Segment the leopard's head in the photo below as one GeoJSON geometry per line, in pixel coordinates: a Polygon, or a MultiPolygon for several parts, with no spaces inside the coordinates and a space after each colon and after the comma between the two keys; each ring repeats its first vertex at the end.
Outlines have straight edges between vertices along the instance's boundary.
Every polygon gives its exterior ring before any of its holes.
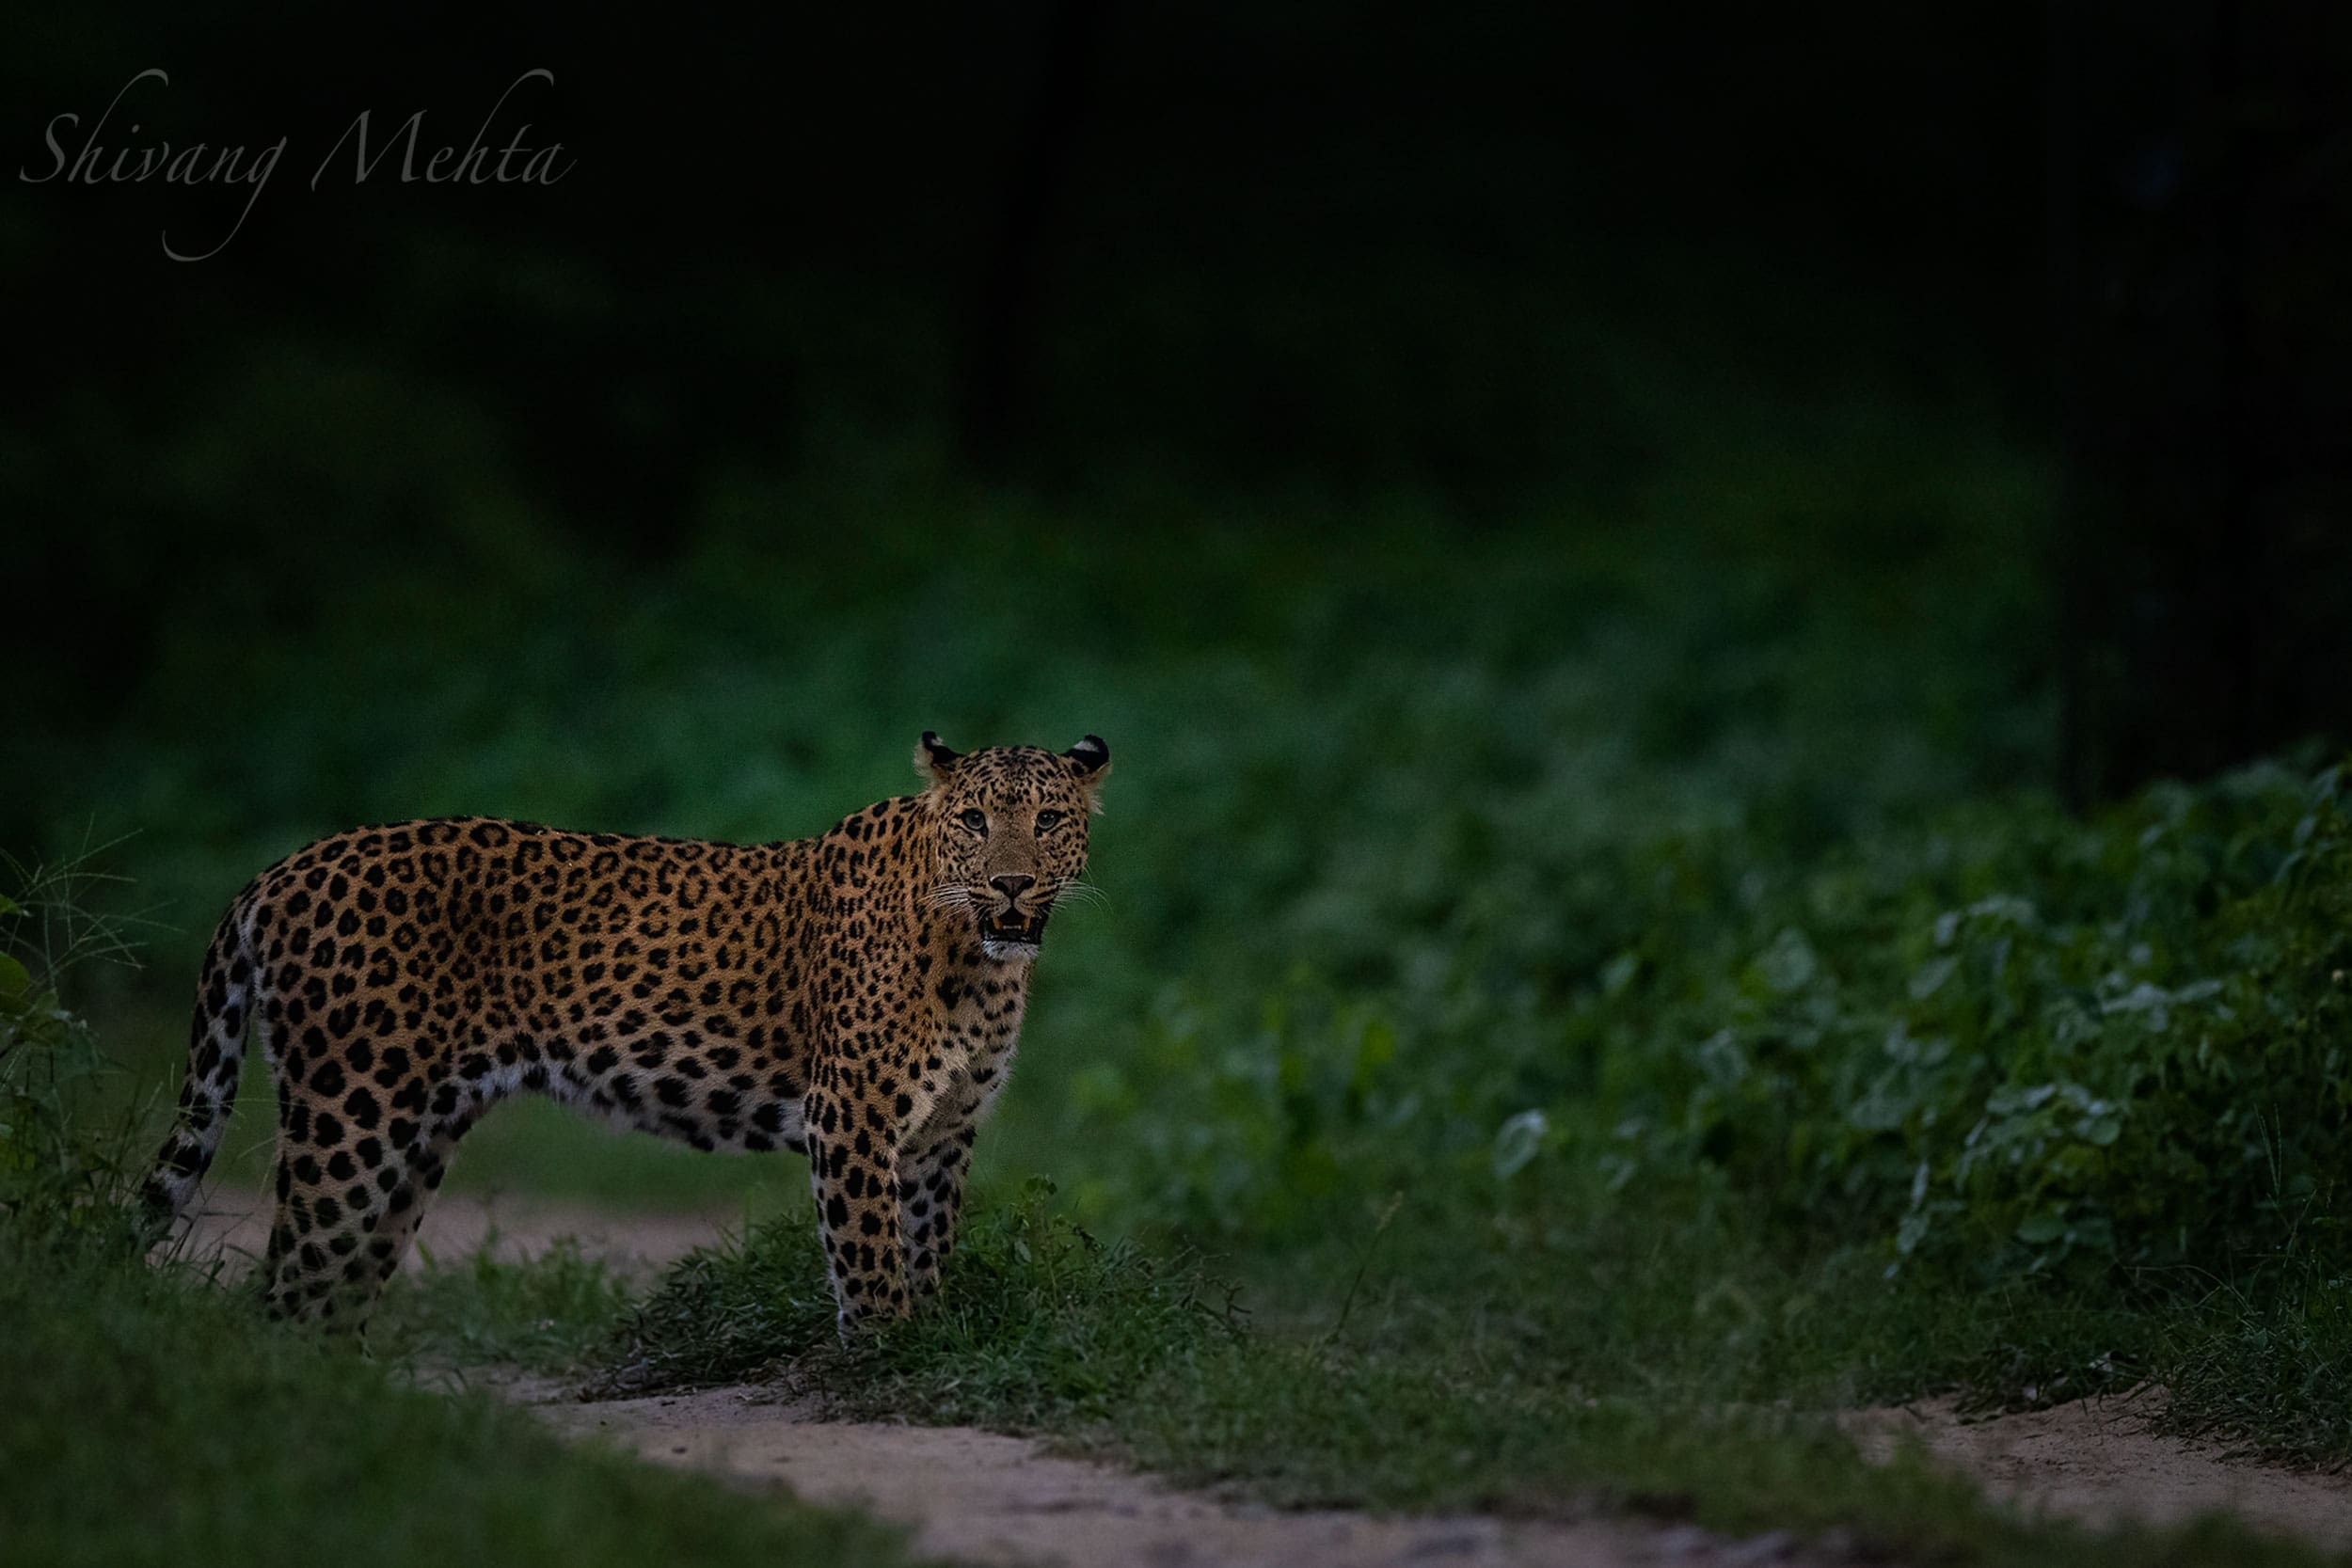
{"type": "Polygon", "coordinates": [[[1110,768],[1105,742],[1090,734],[1062,753],[1033,747],[992,747],[958,754],[927,731],[914,751],[915,765],[930,784],[924,797],[936,825],[936,857],[929,897],[935,906],[969,912],[987,958],[1001,962],[1035,958],[1047,919],[1058,899],[1084,888],[1089,815],[1099,810],[1099,790],[1110,768]]]}

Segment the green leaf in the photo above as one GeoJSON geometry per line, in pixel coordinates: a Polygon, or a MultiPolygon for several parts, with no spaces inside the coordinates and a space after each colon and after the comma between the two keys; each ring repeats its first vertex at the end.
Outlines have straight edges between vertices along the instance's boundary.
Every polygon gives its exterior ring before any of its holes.
{"type": "Polygon", "coordinates": [[[1279,1091],[1285,1095],[1297,1095],[1304,1091],[1309,1082],[1310,1064],[1304,1053],[1295,1047],[1282,1050],[1277,1060],[1277,1081],[1279,1091]]]}
{"type": "Polygon", "coordinates": [[[1932,959],[1922,965],[1911,977],[1908,988],[1910,996],[1915,1000],[1923,1000],[1935,993],[1947,982],[1957,968],[1959,962],[1955,957],[1946,956],[1932,959]]]}
{"type": "Polygon", "coordinates": [[[2057,1209],[2044,1209],[2029,1216],[2019,1225],[2016,1232],[2018,1239],[2030,1244],[2042,1245],[2055,1242],[2066,1233],[2066,1225],[2062,1215],[2057,1209]]]}
{"type": "Polygon", "coordinates": [[[1531,1109],[1517,1114],[1505,1121],[1498,1132],[1493,1149],[1493,1164],[1497,1178],[1506,1180],[1530,1164],[1542,1149],[1545,1138],[1549,1130],[1548,1117],[1539,1109],[1531,1109]]]}
{"type": "Polygon", "coordinates": [[[1359,1092],[1368,1091],[1381,1070],[1395,1058],[1397,1048],[1397,1037],[1393,1026],[1385,1020],[1375,1018],[1366,1023],[1359,1037],[1351,1079],[1353,1086],[1359,1092]]]}
{"type": "Polygon", "coordinates": [[[1629,987],[1637,976],[1641,961],[1638,953],[1629,950],[1619,953],[1603,967],[1600,976],[1604,995],[1613,998],[1619,996],[1629,987]]]}
{"type": "Polygon", "coordinates": [[[1772,945],[1758,959],[1758,967],[1764,980],[1773,990],[1785,994],[1801,989],[1813,979],[1818,971],[1819,963],[1814,949],[1802,931],[1793,927],[1783,930],[1772,945]]]}
{"type": "Polygon", "coordinates": [[[1883,1075],[1849,1108],[1847,1118],[1851,1125],[1865,1132],[1886,1132],[1899,1129],[1917,1104],[1915,1095],[1906,1094],[1891,1073],[1883,1075]]]}
{"type": "Polygon", "coordinates": [[[23,963],[11,956],[0,952],[0,996],[23,997],[30,993],[31,976],[23,963]]]}

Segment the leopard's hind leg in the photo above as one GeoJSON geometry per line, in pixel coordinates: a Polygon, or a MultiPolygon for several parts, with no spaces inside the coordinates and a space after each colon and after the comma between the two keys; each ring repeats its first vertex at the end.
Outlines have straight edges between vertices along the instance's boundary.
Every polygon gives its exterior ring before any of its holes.
{"type": "Polygon", "coordinates": [[[356,1291],[373,1296],[397,1271],[416,1233],[426,1208],[445,1178],[454,1148],[476,1118],[470,1112],[451,1118],[409,1147],[389,1193],[386,1208],[350,1270],[346,1279],[356,1291]]]}
{"type": "Polygon", "coordinates": [[[419,1122],[422,1094],[412,1089],[388,1094],[382,1083],[351,1085],[342,1069],[314,1066],[304,1085],[281,1078],[280,1155],[277,1174],[278,1209],[263,1276],[266,1300],[273,1316],[358,1324],[405,1253],[427,1203],[443,1180],[453,1147],[479,1115],[480,1102],[466,1100],[419,1122]]]}

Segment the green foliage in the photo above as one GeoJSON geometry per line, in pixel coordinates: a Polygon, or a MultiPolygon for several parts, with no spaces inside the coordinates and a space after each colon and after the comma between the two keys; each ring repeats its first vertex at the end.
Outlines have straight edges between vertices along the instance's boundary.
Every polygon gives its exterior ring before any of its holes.
{"type": "MultiPolygon", "coordinates": [[[[1167,1079],[1196,1078],[1213,1113],[1179,1139],[1144,1137],[1139,1184],[1198,1224],[1311,1226],[1333,1195],[1428,1182],[1432,1149],[1470,1207],[1509,1207],[1565,1164],[1602,1172],[1613,1185],[1683,1181],[1710,1171],[1768,1200],[1768,1214],[1808,1244],[1873,1241],[1890,1262],[1963,1263],[1988,1281],[2195,1263],[2217,1268],[2303,1249],[2341,1259],[2344,1237],[2325,1199],[2352,1157],[2345,966],[2352,963],[2352,827],[2336,768],[2309,777],[2266,764],[2194,789],[2169,785],[2084,823],[2034,800],[1953,807],[1795,862],[1763,834],[1661,835],[1621,843],[1596,881],[1594,921],[1616,927],[1609,958],[1554,987],[1459,959],[1375,989],[1295,974],[1261,997],[1251,1036],[1232,1005],[1205,995],[1153,1021],[1167,1079]]],[[[1453,913],[1448,925],[1470,956],[1506,948],[1515,924],[1558,918],[1559,899],[1453,913]]],[[[1138,1105],[1090,1085],[1106,1120],[1138,1105]]]]}

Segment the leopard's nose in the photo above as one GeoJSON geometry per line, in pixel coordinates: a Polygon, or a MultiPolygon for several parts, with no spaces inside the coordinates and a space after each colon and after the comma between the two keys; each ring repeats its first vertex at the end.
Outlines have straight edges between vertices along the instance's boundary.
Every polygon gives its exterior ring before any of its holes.
{"type": "Polygon", "coordinates": [[[1036,878],[1027,874],[1002,874],[990,878],[990,884],[1009,900],[1017,900],[1020,895],[1035,883],[1036,878]]]}

